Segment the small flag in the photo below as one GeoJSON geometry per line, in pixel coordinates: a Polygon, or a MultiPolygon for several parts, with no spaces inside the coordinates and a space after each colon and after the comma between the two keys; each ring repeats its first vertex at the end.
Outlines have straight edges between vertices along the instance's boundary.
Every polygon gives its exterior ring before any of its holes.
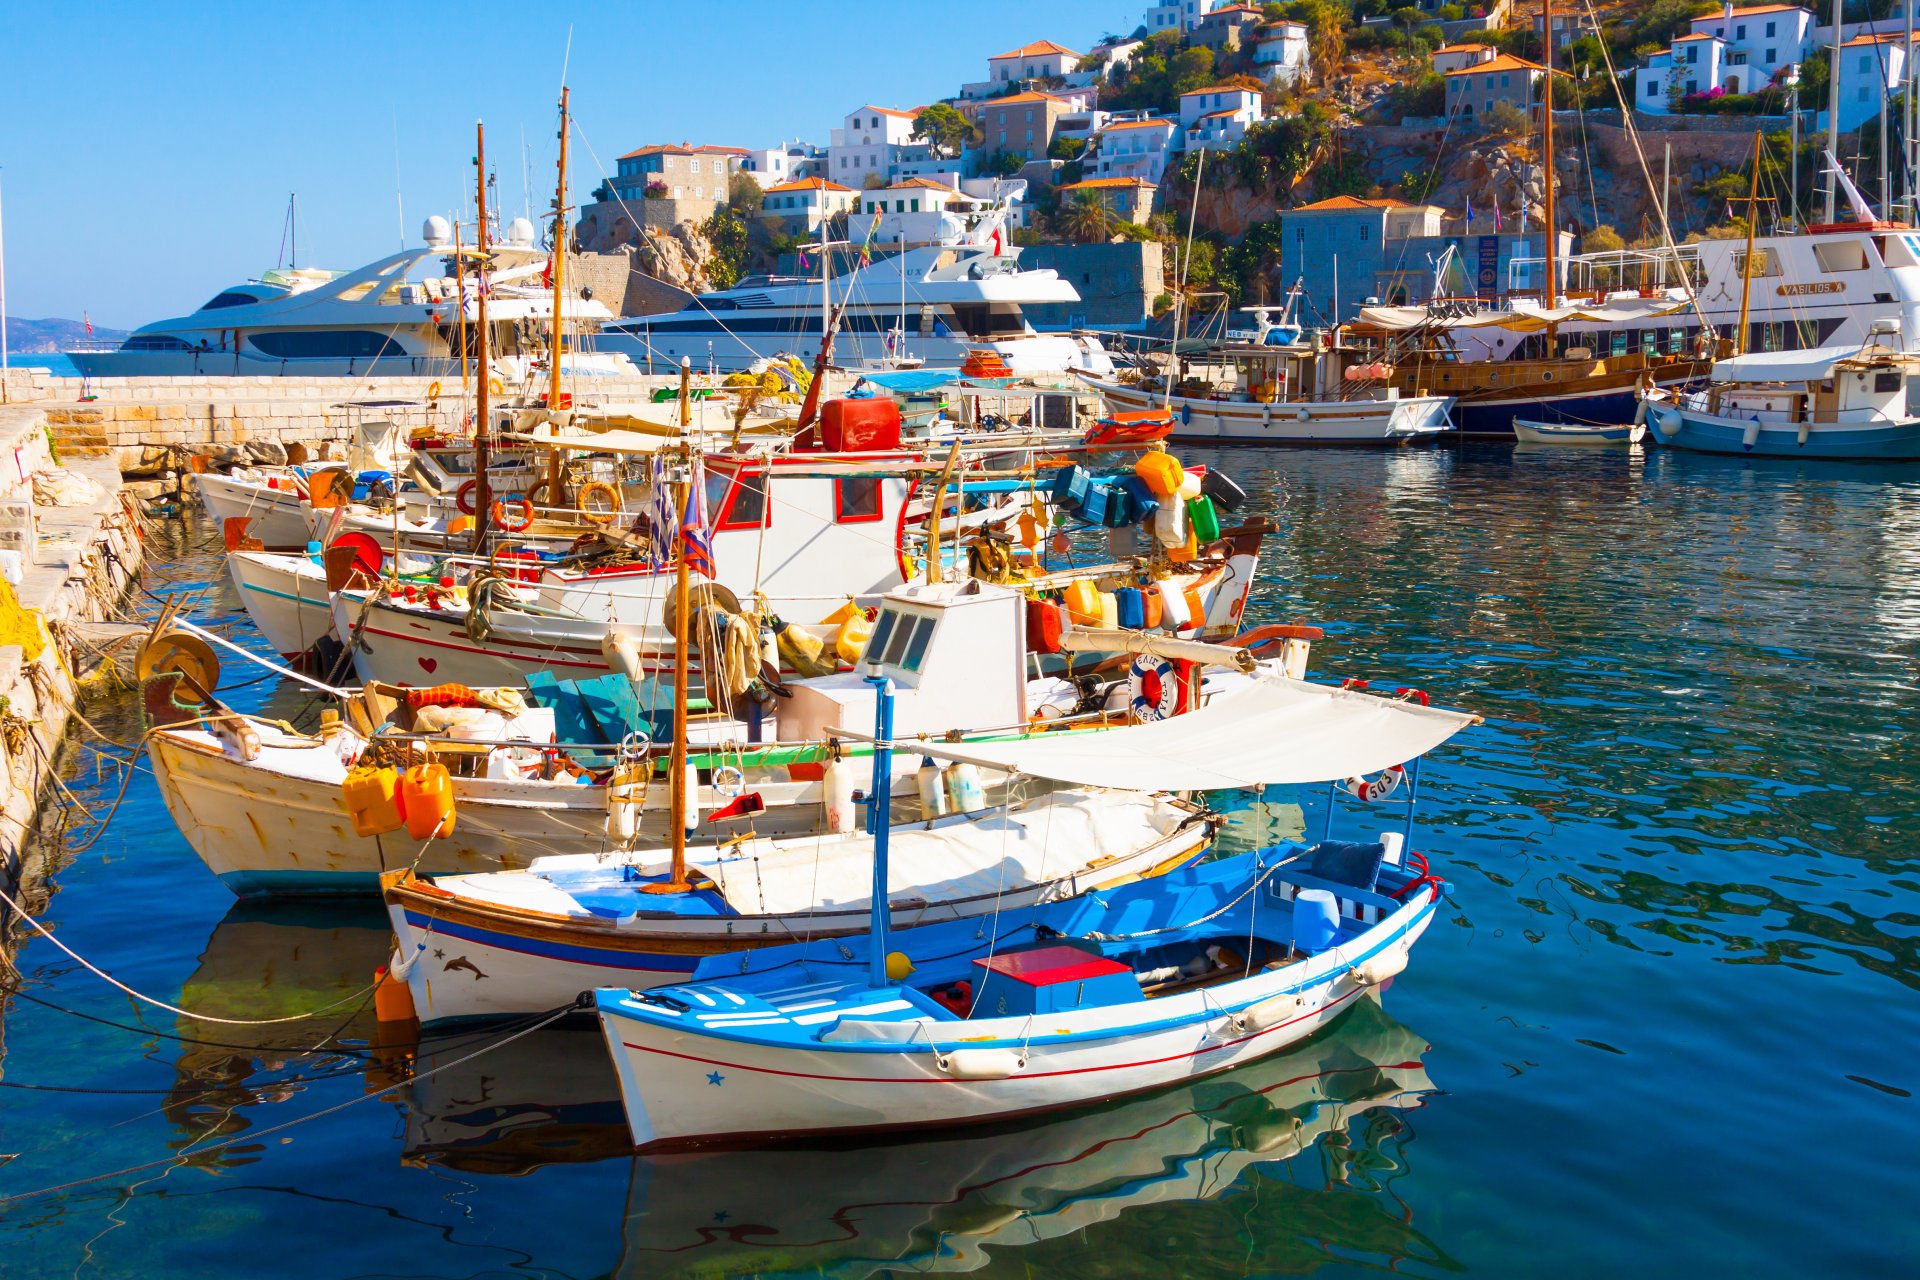
{"type": "Polygon", "coordinates": [[[1493,209],[1493,216],[1494,226],[1496,233],[1500,233],[1502,229],[1502,224],[1497,199],[1493,209]]]}
{"type": "Polygon", "coordinates": [[[1471,234],[1473,221],[1473,213],[1470,196],[1466,201],[1466,209],[1465,213],[1466,225],[1466,231],[1471,234]]]}
{"type": "Polygon", "coordinates": [[[798,254],[798,264],[801,270],[806,270],[810,269],[810,261],[809,257],[804,251],[798,254]]]}
{"type": "Polygon", "coordinates": [[[656,456],[652,476],[652,493],[647,512],[653,532],[653,566],[661,569],[671,563],[674,550],[684,554],[688,568],[710,578],[715,575],[712,544],[706,521],[704,467],[696,461],[688,480],[688,496],[684,510],[676,510],[673,483],[668,475],[665,460],[656,456]],[[678,528],[677,539],[667,532],[678,528]]]}
{"type": "Polygon", "coordinates": [[[1725,204],[1725,219],[1730,222],[1735,217],[1730,201],[1725,204]]]}
{"type": "Polygon", "coordinates": [[[543,270],[542,277],[543,288],[552,289],[554,260],[550,257],[547,261],[543,270]]]}
{"type": "Polygon", "coordinates": [[[83,309],[83,322],[86,334],[91,336],[94,331],[90,321],[90,318],[87,312],[83,309]]]}

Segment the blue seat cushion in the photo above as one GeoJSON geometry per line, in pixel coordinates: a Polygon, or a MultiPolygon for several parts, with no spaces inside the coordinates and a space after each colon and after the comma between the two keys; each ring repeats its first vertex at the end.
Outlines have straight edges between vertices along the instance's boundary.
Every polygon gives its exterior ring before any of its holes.
{"type": "Polygon", "coordinates": [[[1374,892],[1386,848],[1380,843],[1363,843],[1340,841],[1325,841],[1313,847],[1308,866],[1310,873],[1321,880],[1374,892]]]}

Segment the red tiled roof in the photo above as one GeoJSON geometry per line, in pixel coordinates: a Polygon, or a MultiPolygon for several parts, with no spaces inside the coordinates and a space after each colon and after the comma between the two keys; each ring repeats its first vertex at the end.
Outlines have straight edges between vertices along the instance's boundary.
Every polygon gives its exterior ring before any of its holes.
{"type": "Polygon", "coordinates": [[[1013,58],[1032,57],[1051,55],[1066,55],[1079,58],[1081,54],[1049,40],[1042,40],[1002,54],[992,56],[989,61],[994,61],[1013,58]]]}
{"type": "Polygon", "coordinates": [[[853,193],[853,189],[822,178],[816,177],[783,183],[767,188],[767,194],[815,190],[853,193]]]}
{"type": "Polygon", "coordinates": [[[1095,178],[1061,186],[1058,190],[1065,191],[1092,188],[1107,189],[1125,187],[1155,188],[1155,184],[1137,177],[1121,177],[1119,178],[1095,178]]]}
{"type": "Polygon", "coordinates": [[[1393,198],[1370,199],[1343,195],[1321,200],[1314,203],[1282,211],[1288,213],[1319,211],[1413,208],[1419,207],[1405,201],[1393,198]]]}

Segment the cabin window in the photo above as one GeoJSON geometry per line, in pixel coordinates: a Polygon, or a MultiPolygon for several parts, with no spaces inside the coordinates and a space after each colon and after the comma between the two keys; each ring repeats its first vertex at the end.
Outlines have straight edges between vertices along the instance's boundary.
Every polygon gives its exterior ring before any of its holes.
{"type": "Polygon", "coordinates": [[[1874,389],[1875,393],[1888,393],[1900,391],[1902,383],[1902,374],[1898,371],[1884,370],[1875,372],[1874,389]]]}
{"type": "Polygon", "coordinates": [[[1858,271],[1866,269],[1867,264],[1864,244],[1857,239],[1831,242],[1816,242],[1814,246],[1816,257],[1823,271],[1828,272],[1858,271]]]}
{"type": "Polygon", "coordinates": [[[869,659],[910,672],[917,672],[923,663],[936,622],[931,617],[916,617],[883,608],[865,652],[869,659]]]}
{"type": "Polygon", "coordinates": [[[202,306],[202,310],[218,309],[235,306],[258,303],[261,299],[249,293],[236,291],[223,291],[202,306]]]}
{"type": "MultiPolygon", "coordinates": [[[[1782,274],[1777,254],[1770,248],[1761,248],[1755,255],[1751,276],[1755,278],[1777,276],[1782,274]]],[[[1737,274],[1746,269],[1747,253],[1742,250],[1734,253],[1734,265],[1737,274]]]]}
{"type": "Polygon", "coordinates": [[[898,615],[891,609],[882,608],[878,614],[865,651],[875,661],[883,660],[898,615]]]}
{"type": "Polygon", "coordinates": [[[253,333],[248,338],[254,348],[272,357],[284,359],[325,358],[372,358],[405,355],[403,348],[386,334],[370,331],[335,330],[287,331],[253,333]]]}
{"type": "Polygon", "coordinates": [[[712,526],[717,532],[768,527],[770,523],[766,490],[766,473],[762,471],[745,471],[737,473],[710,470],[707,474],[707,504],[712,516],[712,526]]]}
{"type": "Polygon", "coordinates": [[[844,477],[835,480],[835,519],[837,523],[855,523],[879,521],[882,517],[881,480],[877,477],[844,477]]]}

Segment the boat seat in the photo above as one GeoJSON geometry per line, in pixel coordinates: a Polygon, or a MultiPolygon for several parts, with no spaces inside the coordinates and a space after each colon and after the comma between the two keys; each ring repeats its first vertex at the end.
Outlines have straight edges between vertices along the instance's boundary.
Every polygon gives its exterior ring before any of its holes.
{"type": "Polygon", "coordinates": [[[1376,888],[1380,869],[1385,857],[1384,843],[1364,843],[1327,840],[1315,845],[1308,853],[1308,864],[1311,874],[1330,883],[1371,891],[1376,888]]]}

